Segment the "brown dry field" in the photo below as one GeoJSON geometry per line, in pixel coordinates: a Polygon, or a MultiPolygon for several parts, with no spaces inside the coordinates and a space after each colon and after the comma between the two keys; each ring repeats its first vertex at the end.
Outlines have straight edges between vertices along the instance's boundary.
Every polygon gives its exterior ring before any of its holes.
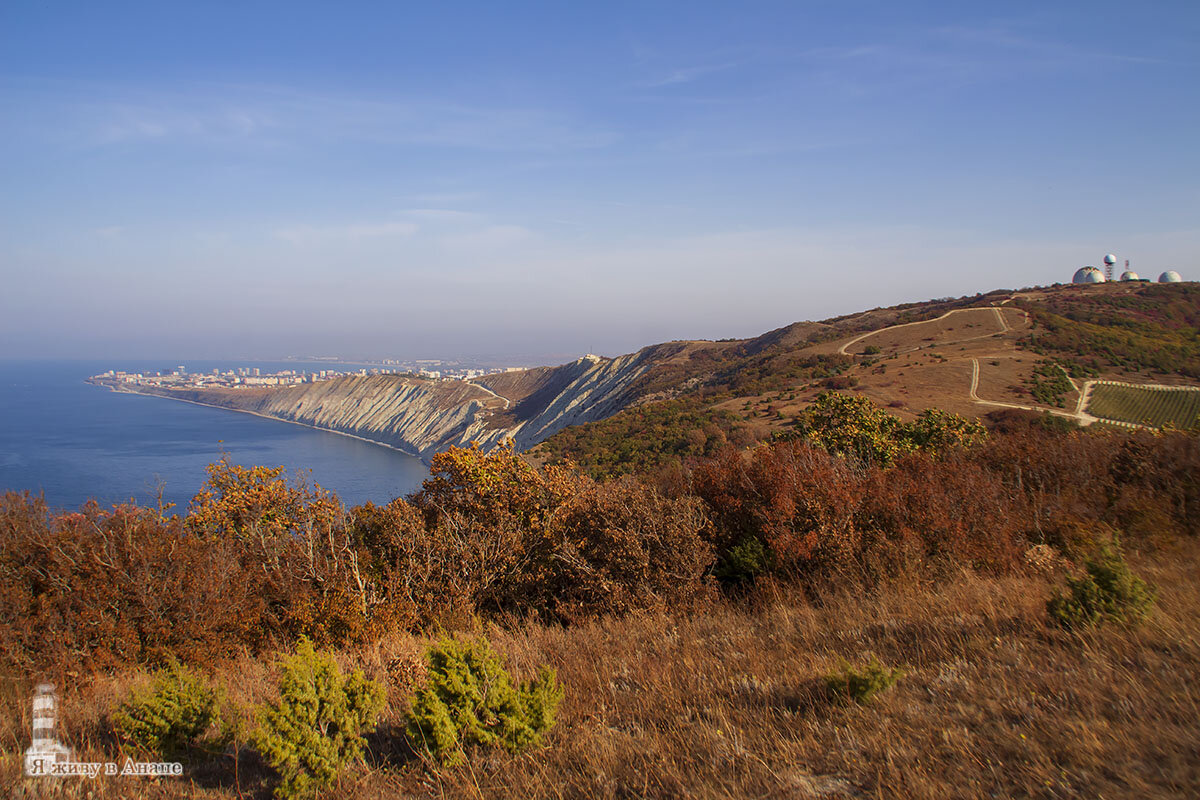
{"type": "MultiPolygon", "coordinates": [[[[849,368],[845,374],[859,382],[847,391],[865,395],[901,418],[911,418],[924,409],[934,407],[971,418],[982,417],[999,407],[975,402],[969,398],[973,358],[980,362],[980,376],[977,396],[982,400],[1044,408],[1027,393],[1012,388],[1024,386],[1041,357],[1018,349],[1015,344],[1028,333],[1030,323],[1023,311],[1011,308],[998,308],[1010,330],[1001,332],[992,307],[955,313],[949,317],[873,333],[848,348],[850,354],[859,354],[869,345],[880,347],[881,352],[849,368]]],[[[716,407],[742,414],[746,401],[750,401],[754,412],[752,420],[772,430],[785,428],[788,421],[812,401],[824,388],[821,384],[801,384],[779,393],[737,397],[721,403],[716,407]]],[[[807,348],[802,353],[834,353],[853,336],[807,348]]],[[[1142,381],[1144,376],[1114,372],[1103,375],[1106,379],[1142,381]]],[[[1078,398],[1077,392],[1067,392],[1062,410],[1073,411],[1078,398]]]]}
{"type": "Polygon", "coordinates": [[[977,416],[990,410],[971,402],[968,397],[971,378],[971,363],[965,359],[949,359],[944,362],[928,359],[915,362],[891,362],[883,375],[869,374],[862,377],[856,391],[885,406],[897,401],[904,403],[904,409],[891,409],[903,417],[904,411],[917,412],[932,406],[969,417],[977,416]]]}
{"type": "MultiPolygon", "coordinates": [[[[1037,404],[1030,394],[1014,392],[1010,387],[1026,385],[1040,359],[1035,353],[1014,353],[1012,354],[994,354],[988,357],[979,357],[980,374],[977,392],[978,397],[985,400],[1033,405],[1037,404]]],[[[1077,392],[1072,392],[1067,395],[1066,410],[1073,409],[1078,399],[1077,392]]]]}
{"type": "MultiPolygon", "coordinates": [[[[1150,619],[1137,628],[1110,625],[1074,634],[1050,625],[1043,605],[1059,576],[1043,574],[996,578],[958,572],[937,583],[912,580],[871,592],[835,588],[810,600],[789,589],[766,590],[751,601],[718,600],[694,613],[660,611],[566,628],[526,623],[483,629],[517,676],[529,676],[541,662],[555,666],[566,692],[558,723],[544,747],[518,755],[475,749],[462,767],[438,767],[411,754],[398,733],[409,685],[402,675],[423,646],[422,640],[404,636],[340,658],[388,684],[389,707],[366,764],[351,769],[326,798],[604,798],[859,798],[1139,798],[1196,797],[1200,788],[1200,584],[1195,579],[1200,543],[1191,542],[1130,560],[1136,571],[1159,587],[1159,600],[1150,619]],[[865,707],[831,702],[822,691],[822,677],[843,660],[860,661],[870,653],[906,671],[898,685],[865,707]]],[[[270,777],[250,750],[243,750],[235,773],[232,754],[189,766],[184,779],[64,779],[54,797],[266,798],[270,777]]],[[[123,756],[108,734],[104,718],[136,678],[121,674],[68,688],[62,702],[63,727],[81,759],[114,760],[123,756]]],[[[0,784],[11,797],[35,787],[19,778],[19,750],[28,742],[28,698],[6,685],[0,729],[0,784]]],[[[242,708],[269,695],[269,664],[247,657],[217,667],[216,676],[242,708]]]]}
{"type": "Polygon", "coordinates": [[[858,341],[847,348],[847,354],[861,355],[864,349],[870,346],[879,347],[883,355],[900,353],[934,344],[939,344],[971,340],[1002,332],[994,311],[990,308],[957,311],[944,318],[883,330],[858,341]]]}

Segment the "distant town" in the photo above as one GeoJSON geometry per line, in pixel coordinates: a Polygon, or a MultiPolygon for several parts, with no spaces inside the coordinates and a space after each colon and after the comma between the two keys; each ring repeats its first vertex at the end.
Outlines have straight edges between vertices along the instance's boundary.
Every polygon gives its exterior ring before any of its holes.
{"type": "Polygon", "coordinates": [[[189,372],[185,364],[168,371],[144,372],[131,372],[109,370],[90,379],[136,386],[154,386],[166,388],[245,388],[267,386],[284,386],[315,383],[344,377],[392,374],[434,380],[467,380],[491,374],[519,371],[527,367],[465,368],[437,360],[420,360],[413,362],[385,362],[384,366],[353,369],[287,369],[274,372],[263,372],[260,368],[244,367],[227,370],[214,369],[209,372],[189,372]]]}

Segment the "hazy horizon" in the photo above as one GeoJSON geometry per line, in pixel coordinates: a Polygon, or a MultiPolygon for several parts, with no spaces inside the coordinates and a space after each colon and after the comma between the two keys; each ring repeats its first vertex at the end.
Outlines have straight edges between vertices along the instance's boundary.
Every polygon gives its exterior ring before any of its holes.
{"type": "Polygon", "coordinates": [[[1059,282],[1111,251],[1151,279],[1167,268],[1200,278],[1200,5],[1011,3],[1001,8],[958,3],[538,4],[196,4],[116,2],[62,7],[9,2],[0,14],[0,163],[0,358],[222,359],[322,355],[350,358],[479,358],[551,364],[587,352],[612,356],[665,340],[753,336],[783,325],[899,303],[1059,282]]]}

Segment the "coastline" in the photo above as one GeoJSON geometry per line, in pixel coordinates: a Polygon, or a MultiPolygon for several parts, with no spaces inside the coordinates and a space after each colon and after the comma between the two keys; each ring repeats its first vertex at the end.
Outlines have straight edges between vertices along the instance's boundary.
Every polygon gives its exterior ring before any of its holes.
{"type": "Polygon", "coordinates": [[[355,434],[273,416],[253,411],[233,408],[167,395],[124,390],[108,384],[86,379],[82,382],[95,386],[108,388],[110,392],[172,400],[234,413],[242,413],[255,416],[264,419],[297,425],[328,433],[347,437],[396,451],[417,459],[427,467],[431,466],[431,461],[425,458],[418,453],[406,448],[379,441],[355,434]]]}

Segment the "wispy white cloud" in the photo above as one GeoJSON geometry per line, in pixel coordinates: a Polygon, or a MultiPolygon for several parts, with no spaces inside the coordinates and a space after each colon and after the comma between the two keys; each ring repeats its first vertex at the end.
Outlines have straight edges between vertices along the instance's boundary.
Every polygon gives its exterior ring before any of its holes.
{"type": "Polygon", "coordinates": [[[483,194],[478,191],[443,191],[441,192],[431,192],[415,194],[405,198],[406,202],[411,203],[414,207],[425,208],[450,208],[479,201],[483,194]]]}
{"type": "Polygon", "coordinates": [[[701,65],[672,69],[664,75],[648,80],[640,84],[643,88],[656,88],[691,83],[703,77],[732,69],[738,66],[738,62],[731,61],[723,63],[701,65]]]}
{"type": "Polygon", "coordinates": [[[264,110],[227,105],[221,101],[179,102],[166,97],[153,100],[118,100],[111,102],[87,102],[72,111],[80,116],[86,135],[97,144],[109,144],[186,139],[213,142],[249,139],[270,130],[275,125],[271,115],[264,110]]]}
{"type": "Polygon", "coordinates": [[[414,235],[421,229],[416,223],[405,221],[387,221],[383,222],[355,223],[337,225],[315,226],[297,226],[279,229],[274,232],[275,238],[293,244],[308,244],[320,242],[345,241],[393,237],[409,237],[414,235]]]}
{"type": "Polygon", "coordinates": [[[441,246],[449,251],[457,254],[467,252],[493,253],[497,251],[510,249],[533,242],[537,237],[534,231],[523,226],[507,224],[493,224],[463,233],[442,237],[441,246]]]}
{"type": "Polygon", "coordinates": [[[1134,63],[1167,63],[1164,59],[1122,52],[1115,47],[1089,46],[1085,47],[1070,42],[1053,40],[1024,34],[1008,26],[998,24],[989,26],[944,26],[933,29],[932,33],[944,40],[976,48],[981,47],[1020,52],[1026,57],[1034,57],[1049,61],[1072,63],[1103,61],[1120,61],[1134,63]]]}
{"type": "Polygon", "coordinates": [[[376,242],[393,252],[397,241],[411,242],[411,247],[427,256],[440,252],[456,256],[474,256],[506,250],[535,241],[539,237],[532,229],[517,224],[498,222],[483,214],[445,209],[406,209],[395,214],[393,219],[356,221],[333,224],[295,224],[276,229],[272,233],[274,239],[294,245],[341,245],[376,242]]]}
{"type": "Polygon", "coordinates": [[[439,223],[469,223],[483,219],[483,215],[477,213],[452,209],[436,208],[413,208],[400,211],[399,214],[408,218],[439,223]]]}
{"type": "Polygon", "coordinates": [[[926,86],[967,85],[1002,77],[1093,69],[1103,62],[1134,64],[1166,63],[1160,59],[1098,47],[1086,47],[1066,40],[1030,35],[1014,24],[997,23],[983,26],[937,26],[907,32],[900,38],[812,48],[797,54],[798,63],[807,66],[809,76],[853,92],[893,92],[926,86]]]}
{"type": "Polygon", "coordinates": [[[416,147],[521,152],[562,152],[605,147],[618,139],[615,133],[552,108],[517,107],[500,104],[468,103],[418,96],[313,92],[285,87],[195,86],[173,92],[134,91],[116,87],[90,87],[84,97],[78,87],[61,87],[54,93],[41,92],[38,114],[46,116],[42,126],[71,132],[81,143],[95,146],[144,142],[212,144],[250,143],[271,146],[364,142],[416,147]]]}

